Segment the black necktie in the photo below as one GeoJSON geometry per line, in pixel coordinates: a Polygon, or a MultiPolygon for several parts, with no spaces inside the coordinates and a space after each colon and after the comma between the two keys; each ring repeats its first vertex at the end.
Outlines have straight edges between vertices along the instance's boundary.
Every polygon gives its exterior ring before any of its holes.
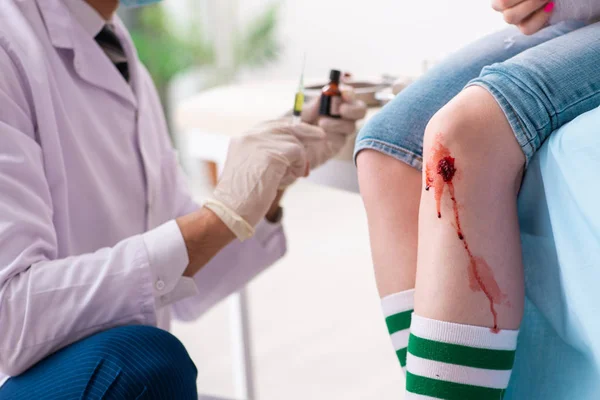
{"type": "Polygon", "coordinates": [[[95,38],[96,41],[100,46],[119,71],[125,80],[129,82],[129,72],[126,54],[125,53],[120,41],[111,28],[107,25],[105,25],[95,38]]]}

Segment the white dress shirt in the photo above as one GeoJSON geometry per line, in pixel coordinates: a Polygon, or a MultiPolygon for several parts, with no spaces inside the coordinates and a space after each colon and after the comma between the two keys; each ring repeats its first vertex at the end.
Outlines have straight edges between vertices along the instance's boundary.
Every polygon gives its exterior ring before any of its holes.
{"type": "Polygon", "coordinates": [[[160,102],[150,76],[139,61],[130,37],[118,16],[113,19],[114,31],[126,52],[130,73],[129,85],[93,38],[105,23],[83,0],[3,0],[0,15],[0,384],[8,376],[22,373],[42,358],[77,340],[112,327],[129,324],[155,325],[168,330],[171,309],[177,317],[188,320],[199,316],[219,301],[242,287],[285,253],[286,243],[281,225],[261,222],[252,240],[231,243],[192,278],[181,277],[189,260],[181,233],[174,219],[199,208],[189,194],[169,140],[160,102]]]}

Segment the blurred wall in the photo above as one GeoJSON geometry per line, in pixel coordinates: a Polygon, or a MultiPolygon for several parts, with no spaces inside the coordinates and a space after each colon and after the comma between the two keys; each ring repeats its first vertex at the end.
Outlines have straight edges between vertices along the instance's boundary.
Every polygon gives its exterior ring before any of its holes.
{"type": "MultiPolygon", "coordinates": [[[[505,26],[501,17],[491,9],[489,0],[463,0],[451,2],[446,0],[288,0],[282,3],[281,22],[281,37],[285,47],[280,61],[265,72],[265,76],[286,78],[296,76],[300,67],[304,48],[308,53],[307,76],[323,76],[331,66],[351,71],[358,75],[364,74],[399,73],[412,74],[420,72],[423,60],[438,58],[481,36],[505,26]]],[[[238,0],[240,5],[240,16],[252,15],[271,0],[238,0]]]]}
{"type": "MultiPolygon", "coordinates": [[[[444,0],[281,0],[280,36],[284,49],[279,61],[265,69],[245,74],[245,78],[294,79],[298,76],[304,50],[308,53],[307,75],[311,77],[323,77],[331,66],[351,71],[358,75],[378,75],[384,73],[414,74],[421,72],[423,60],[435,60],[477,38],[505,26],[501,17],[491,9],[489,0],[464,0],[452,2],[444,0]]],[[[278,0],[165,0],[165,4],[180,18],[186,15],[186,8],[193,4],[202,14],[202,22],[213,34],[223,30],[222,22],[217,23],[211,16],[218,7],[228,12],[241,26],[267,5],[278,0]]]]}

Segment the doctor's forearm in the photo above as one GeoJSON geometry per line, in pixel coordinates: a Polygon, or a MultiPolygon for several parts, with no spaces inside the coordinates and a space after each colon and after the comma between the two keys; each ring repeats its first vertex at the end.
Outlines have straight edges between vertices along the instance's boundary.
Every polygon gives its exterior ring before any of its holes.
{"type": "Polygon", "coordinates": [[[192,277],[220,251],[236,237],[233,233],[212,211],[205,208],[202,208],[192,213],[179,218],[176,221],[182,233],[188,254],[189,259],[189,263],[184,273],[185,277],[192,277]]]}

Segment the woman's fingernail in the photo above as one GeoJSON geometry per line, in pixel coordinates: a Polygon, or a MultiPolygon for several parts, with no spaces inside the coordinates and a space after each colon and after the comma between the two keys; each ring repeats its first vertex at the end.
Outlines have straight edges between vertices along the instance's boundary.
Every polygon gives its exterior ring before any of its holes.
{"type": "Polygon", "coordinates": [[[548,13],[552,12],[555,6],[555,4],[552,0],[552,2],[550,2],[545,6],[543,10],[548,13]]]}

